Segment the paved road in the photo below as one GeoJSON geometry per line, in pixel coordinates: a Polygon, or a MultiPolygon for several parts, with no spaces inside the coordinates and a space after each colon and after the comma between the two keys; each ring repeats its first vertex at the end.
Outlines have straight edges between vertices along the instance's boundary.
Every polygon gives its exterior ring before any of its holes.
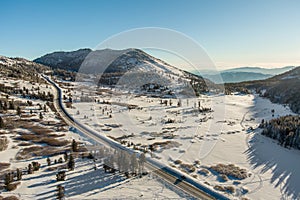
{"type": "MultiPolygon", "coordinates": [[[[226,200],[230,200],[226,196],[222,195],[201,184],[196,182],[190,178],[184,176],[178,172],[158,162],[153,159],[147,157],[147,161],[144,166],[164,180],[174,185],[179,189],[198,199],[210,200],[215,199],[226,200]]],[[[80,131],[84,134],[100,144],[105,145],[118,150],[121,149],[132,153],[134,150],[129,149],[114,141],[96,132],[85,126],[73,119],[73,117],[69,115],[64,108],[62,101],[62,92],[56,83],[47,77],[43,76],[48,82],[52,84],[53,88],[57,91],[54,95],[54,105],[57,111],[60,115],[69,125],[74,127],[80,131]]]]}

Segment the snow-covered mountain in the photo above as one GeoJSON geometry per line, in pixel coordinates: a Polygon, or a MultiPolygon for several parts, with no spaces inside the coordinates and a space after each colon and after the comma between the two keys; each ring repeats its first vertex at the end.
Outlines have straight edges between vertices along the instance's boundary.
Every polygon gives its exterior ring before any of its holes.
{"type": "Polygon", "coordinates": [[[79,68],[86,57],[92,50],[90,49],[78,49],[80,50],[67,52],[61,51],[50,53],[43,56],[34,60],[33,61],[50,67],[54,69],[61,69],[73,71],[78,71],[79,68]]]}
{"type": "Polygon", "coordinates": [[[119,50],[105,49],[101,50],[91,51],[87,49],[84,49],[73,52],[57,52],[43,56],[35,60],[35,62],[39,62],[54,68],[60,68],[65,69],[71,67],[75,59],[77,64],[76,67],[72,67],[72,71],[76,69],[81,74],[92,74],[99,77],[98,85],[112,85],[135,90],[142,88],[149,91],[158,90],[165,90],[166,93],[170,93],[184,91],[192,91],[185,88],[190,87],[198,94],[208,91],[208,85],[212,85],[211,81],[206,80],[201,77],[179,69],[161,60],[150,55],[139,49],[129,48],[131,49],[119,50]],[[64,62],[65,66],[61,66],[64,62]],[[77,65],[81,62],[80,66],[77,65]]]}

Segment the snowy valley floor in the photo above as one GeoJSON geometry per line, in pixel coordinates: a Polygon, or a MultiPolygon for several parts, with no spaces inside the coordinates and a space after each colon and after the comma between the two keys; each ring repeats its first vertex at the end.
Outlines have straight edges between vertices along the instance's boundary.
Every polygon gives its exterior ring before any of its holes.
{"type": "Polygon", "coordinates": [[[232,198],[237,199],[244,197],[251,199],[298,199],[300,190],[298,186],[300,178],[300,152],[294,149],[290,150],[278,145],[277,142],[261,135],[258,126],[262,119],[267,120],[292,113],[288,107],[272,103],[268,100],[254,95],[202,96],[196,99],[182,100],[181,105],[177,106],[178,100],[172,98],[172,105],[161,104],[160,99],[143,96],[138,96],[121,94],[113,95],[104,93],[99,97],[95,97],[100,103],[74,103],[73,108],[68,110],[77,120],[107,136],[129,143],[133,143],[135,147],[144,148],[150,144],[155,147],[152,156],[157,158],[158,160],[179,170],[187,172],[198,181],[205,184],[212,188],[216,186],[230,186],[234,187],[234,192],[225,194],[232,198]],[[223,164],[232,164],[246,170],[249,176],[241,180],[229,176],[227,181],[223,181],[218,173],[210,169],[210,165],[223,164]],[[199,101],[202,108],[212,108],[213,112],[197,112],[199,101]],[[128,109],[126,105],[138,105],[138,109],[128,109]],[[273,117],[271,109],[276,110],[273,117]],[[189,166],[188,170],[182,166],[189,166]],[[101,103],[104,101],[111,103],[101,103]]]}

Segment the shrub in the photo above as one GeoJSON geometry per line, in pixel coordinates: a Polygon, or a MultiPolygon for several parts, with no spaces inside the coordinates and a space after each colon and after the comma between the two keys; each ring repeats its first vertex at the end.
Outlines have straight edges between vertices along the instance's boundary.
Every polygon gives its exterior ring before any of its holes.
{"type": "Polygon", "coordinates": [[[199,173],[206,176],[210,173],[209,170],[202,168],[204,169],[199,170],[199,173]]]}
{"type": "Polygon", "coordinates": [[[226,164],[218,164],[214,166],[212,166],[209,168],[221,174],[228,175],[226,176],[231,176],[238,179],[244,179],[248,177],[246,169],[242,169],[237,166],[236,166],[232,164],[224,165],[226,164]]]}
{"type": "Polygon", "coordinates": [[[235,192],[235,188],[232,186],[225,186],[224,189],[230,193],[234,193],[235,192]]]}
{"type": "Polygon", "coordinates": [[[182,163],[180,166],[182,168],[186,171],[190,173],[193,172],[197,171],[196,170],[196,168],[191,164],[182,163]]]}
{"type": "Polygon", "coordinates": [[[16,183],[11,183],[6,186],[6,190],[8,191],[12,191],[15,190],[20,183],[21,182],[14,182],[16,183]]]}
{"type": "Polygon", "coordinates": [[[10,165],[10,163],[8,163],[0,162],[0,171],[1,171],[8,168],[10,165]]]}
{"type": "Polygon", "coordinates": [[[225,188],[224,187],[219,185],[215,185],[214,188],[215,190],[224,191],[225,191],[225,188]]]}
{"type": "Polygon", "coordinates": [[[181,164],[183,162],[181,160],[177,160],[173,162],[176,164],[181,164]]]}
{"type": "Polygon", "coordinates": [[[223,181],[225,182],[228,181],[228,177],[224,174],[221,174],[220,177],[222,180],[223,181]]]}

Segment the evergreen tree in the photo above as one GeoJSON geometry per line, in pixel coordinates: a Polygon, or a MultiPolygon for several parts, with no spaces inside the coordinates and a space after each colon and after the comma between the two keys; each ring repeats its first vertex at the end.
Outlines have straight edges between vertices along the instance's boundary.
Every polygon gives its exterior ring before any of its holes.
{"type": "Polygon", "coordinates": [[[4,184],[7,186],[11,183],[13,182],[13,175],[10,171],[9,173],[6,173],[5,176],[4,184]]]}
{"type": "Polygon", "coordinates": [[[8,111],[7,110],[8,105],[7,107],[7,101],[4,101],[3,108],[4,111],[8,111]]]}
{"type": "Polygon", "coordinates": [[[17,115],[21,116],[21,108],[18,106],[16,110],[17,111],[17,115]]]}
{"type": "Polygon", "coordinates": [[[41,121],[43,118],[42,112],[40,112],[39,117],[41,121]]]}
{"type": "Polygon", "coordinates": [[[59,171],[57,175],[56,173],[56,180],[59,181],[65,181],[66,175],[65,171],[60,171],[60,173],[59,171]]]}
{"type": "Polygon", "coordinates": [[[14,110],[15,108],[14,101],[12,100],[13,101],[9,101],[9,108],[10,110],[14,110]]]}
{"type": "Polygon", "coordinates": [[[45,103],[44,108],[44,112],[47,112],[47,107],[45,103]]]}
{"type": "Polygon", "coordinates": [[[77,152],[78,150],[78,143],[74,140],[76,139],[73,139],[72,144],[72,150],[73,152],[77,152]]]}
{"type": "Polygon", "coordinates": [[[17,180],[19,180],[17,181],[22,180],[22,172],[18,167],[17,170],[17,180]]]}
{"type": "Polygon", "coordinates": [[[29,164],[28,167],[28,174],[33,174],[33,168],[31,164],[29,164]]]}
{"type": "Polygon", "coordinates": [[[65,188],[63,186],[59,185],[57,187],[57,197],[59,200],[63,200],[65,195],[64,196],[65,188]]]}
{"type": "Polygon", "coordinates": [[[50,166],[51,165],[51,161],[49,157],[48,157],[46,161],[47,161],[47,165],[50,166]]]}
{"type": "Polygon", "coordinates": [[[4,128],[5,126],[4,122],[1,116],[0,119],[0,128],[4,128]]]}
{"type": "Polygon", "coordinates": [[[74,158],[72,154],[70,154],[70,157],[68,162],[68,166],[69,170],[74,170],[75,168],[75,162],[74,158]]]}

